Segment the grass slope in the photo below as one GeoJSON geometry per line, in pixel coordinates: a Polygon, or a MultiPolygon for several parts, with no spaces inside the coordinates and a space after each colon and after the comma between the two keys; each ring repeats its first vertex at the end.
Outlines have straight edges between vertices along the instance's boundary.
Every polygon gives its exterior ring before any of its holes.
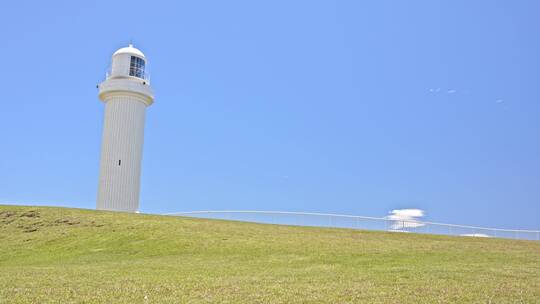
{"type": "Polygon", "coordinates": [[[208,220],[59,208],[0,206],[0,303],[285,303],[540,303],[540,242],[405,234],[337,229],[268,225],[215,220],[208,220]]]}

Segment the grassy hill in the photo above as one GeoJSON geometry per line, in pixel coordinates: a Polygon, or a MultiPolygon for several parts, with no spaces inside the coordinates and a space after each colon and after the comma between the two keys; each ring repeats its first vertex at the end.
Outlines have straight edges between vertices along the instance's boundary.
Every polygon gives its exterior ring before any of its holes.
{"type": "Polygon", "coordinates": [[[339,229],[282,226],[223,221],[58,208],[0,206],[0,303],[308,303],[540,303],[540,242],[407,234],[339,229]]]}

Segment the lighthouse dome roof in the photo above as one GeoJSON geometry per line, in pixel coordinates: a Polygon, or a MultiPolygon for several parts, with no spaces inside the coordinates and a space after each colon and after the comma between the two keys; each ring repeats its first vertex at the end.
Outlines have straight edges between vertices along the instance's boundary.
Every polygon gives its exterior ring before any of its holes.
{"type": "Polygon", "coordinates": [[[143,58],[145,58],[144,54],[138,49],[132,46],[134,45],[130,44],[128,45],[130,46],[118,49],[113,55],[113,56],[121,54],[127,54],[137,56],[143,58]]]}

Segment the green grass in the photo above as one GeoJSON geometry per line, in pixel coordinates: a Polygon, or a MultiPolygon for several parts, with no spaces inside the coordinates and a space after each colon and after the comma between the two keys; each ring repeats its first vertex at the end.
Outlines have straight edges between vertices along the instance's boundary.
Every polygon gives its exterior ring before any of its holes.
{"type": "Polygon", "coordinates": [[[386,303],[540,303],[540,242],[393,233],[338,229],[269,225],[216,220],[209,220],[60,208],[0,206],[0,303],[386,303]]]}

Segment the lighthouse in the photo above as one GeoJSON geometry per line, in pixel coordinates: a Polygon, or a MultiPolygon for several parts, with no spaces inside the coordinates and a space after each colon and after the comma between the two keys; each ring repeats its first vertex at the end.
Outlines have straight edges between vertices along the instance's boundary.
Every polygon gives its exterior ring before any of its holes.
{"type": "Polygon", "coordinates": [[[111,68],[103,82],[98,85],[99,91],[99,99],[105,104],[103,132],[97,202],[96,207],[100,210],[107,210],[131,212],[137,212],[139,207],[140,179],[146,108],[153,104],[154,98],[148,75],[145,69],[147,63],[146,58],[142,52],[131,45],[118,49],[112,56],[111,68]]]}

